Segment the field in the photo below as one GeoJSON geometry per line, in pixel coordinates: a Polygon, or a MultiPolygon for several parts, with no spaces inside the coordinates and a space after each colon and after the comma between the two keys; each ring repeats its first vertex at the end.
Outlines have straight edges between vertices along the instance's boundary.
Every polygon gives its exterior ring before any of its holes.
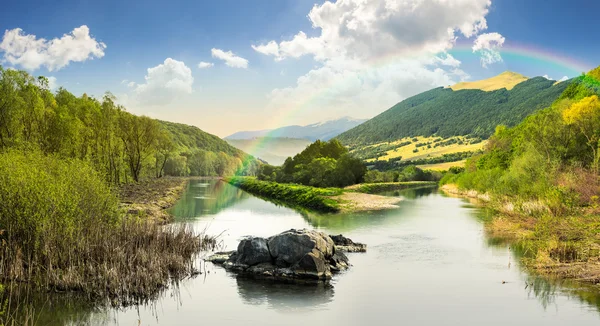
{"type": "Polygon", "coordinates": [[[461,152],[476,151],[483,149],[486,143],[485,141],[480,141],[462,136],[458,136],[444,139],[440,137],[424,137],[404,138],[393,142],[374,144],[352,150],[358,154],[368,151],[377,153],[365,159],[366,162],[383,161],[401,157],[403,161],[408,161],[438,157],[443,155],[461,152]],[[381,152],[377,152],[376,147],[388,149],[381,152]]]}
{"type": "Polygon", "coordinates": [[[497,90],[503,88],[510,90],[515,86],[520,83],[528,79],[528,78],[520,74],[512,72],[507,71],[499,75],[488,79],[478,81],[468,82],[461,82],[454,85],[449,88],[455,91],[467,89],[479,89],[485,91],[490,91],[497,90]]]}
{"type": "Polygon", "coordinates": [[[460,160],[462,161],[450,162],[446,162],[442,163],[432,164],[417,165],[417,167],[423,170],[445,171],[452,167],[463,167],[465,164],[466,160],[460,160]]]}

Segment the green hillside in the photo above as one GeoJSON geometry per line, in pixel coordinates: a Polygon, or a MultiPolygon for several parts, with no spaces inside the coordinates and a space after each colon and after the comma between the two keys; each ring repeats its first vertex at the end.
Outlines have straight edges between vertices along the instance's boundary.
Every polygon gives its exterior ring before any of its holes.
{"type": "Polygon", "coordinates": [[[159,120],[160,125],[169,132],[175,145],[182,150],[199,149],[214,152],[223,152],[229,155],[241,157],[245,155],[245,153],[229,144],[224,140],[216,136],[203,131],[197,127],[189,125],[159,120]]]}
{"type": "Polygon", "coordinates": [[[468,89],[455,91],[449,88],[438,88],[427,91],[402,101],[391,108],[370,120],[350,130],[341,134],[336,138],[346,145],[361,145],[392,141],[406,137],[438,135],[445,138],[453,136],[466,135],[486,139],[493,133],[496,126],[502,124],[510,127],[516,125],[533,112],[549,106],[555,101],[570,84],[571,80],[557,84],[553,81],[542,77],[536,77],[520,83],[510,90],[502,89],[487,92],[475,89],[468,89]]]}

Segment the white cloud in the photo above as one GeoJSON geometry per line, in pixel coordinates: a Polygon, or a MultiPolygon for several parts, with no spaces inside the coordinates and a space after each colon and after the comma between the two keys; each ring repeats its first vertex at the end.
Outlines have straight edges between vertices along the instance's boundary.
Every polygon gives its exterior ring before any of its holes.
{"type": "Polygon", "coordinates": [[[130,87],[136,86],[133,90],[136,105],[161,105],[168,104],[181,95],[192,94],[192,88],[193,80],[191,69],[186,66],[184,62],[178,61],[168,57],[164,62],[155,67],[148,68],[145,78],[145,83],[136,85],[132,81],[127,85],[130,87]]]}
{"type": "Polygon", "coordinates": [[[311,55],[319,65],[306,74],[298,78],[294,86],[273,90],[269,95],[272,109],[297,110],[319,112],[338,112],[343,115],[372,116],[407,97],[437,86],[446,86],[460,80],[468,79],[469,75],[460,69],[461,62],[447,52],[454,47],[458,37],[470,38],[487,29],[486,16],[491,5],[491,0],[408,0],[404,1],[386,0],[340,0],[333,2],[328,1],[313,7],[308,16],[316,33],[310,34],[300,31],[289,40],[252,46],[255,51],[272,56],[277,60],[311,55]]]}
{"type": "Polygon", "coordinates": [[[280,57],[279,54],[279,46],[276,41],[271,41],[266,44],[262,44],[257,46],[253,45],[250,46],[256,51],[263,54],[268,55],[272,55],[278,58],[280,57]]]}
{"type": "Polygon", "coordinates": [[[214,63],[206,62],[201,62],[198,64],[198,68],[201,69],[209,68],[214,66],[214,63]]]}
{"type": "Polygon", "coordinates": [[[472,49],[474,53],[479,53],[481,57],[481,63],[483,67],[487,68],[491,64],[503,61],[499,51],[502,47],[505,41],[505,39],[501,34],[493,32],[495,33],[488,33],[479,35],[475,41],[472,49]]]}
{"type": "MultiPolygon", "coordinates": [[[[569,77],[568,76],[564,76],[560,79],[555,81],[559,82],[563,82],[569,79],[569,77]]],[[[545,78],[549,80],[553,80],[553,81],[556,79],[549,77],[547,74],[543,76],[545,78]]]]}
{"type": "Polygon", "coordinates": [[[127,87],[132,88],[136,86],[136,83],[132,81],[128,83],[127,82],[127,87]]]}
{"type": "Polygon", "coordinates": [[[31,71],[38,69],[44,65],[49,71],[58,70],[66,66],[71,62],[82,62],[90,59],[103,57],[106,45],[90,36],[89,29],[86,25],[82,25],[68,34],[64,34],[61,38],[55,38],[49,41],[43,38],[38,39],[35,35],[29,34],[24,34],[22,29],[18,28],[10,30],[6,30],[0,44],[0,52],[4,52],[4,61],[16,66],[20,66],[31,71]]]}
{"type": "Polygon", "coordinates": [[[226,52],[220,49],[213,48],[211,51],[212,57],[219,59],[224,61],[227,66],[235,68],[248,68],[248,60],[245,59],[234,54],[233,52],[229,51],[226,52]]]}
{"type": "Polygon", "coordinates": [[[126,79],[122,80],[121,83],[122,85],[126,85],[129,81],[126,79]]]}

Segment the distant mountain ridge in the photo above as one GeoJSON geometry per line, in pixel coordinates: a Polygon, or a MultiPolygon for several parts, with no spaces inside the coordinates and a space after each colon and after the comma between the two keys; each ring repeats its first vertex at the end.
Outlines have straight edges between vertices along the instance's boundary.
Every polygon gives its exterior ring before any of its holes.
{"type": "Polygon", "coordinates": [[[226,139],[227,143],[255,157],[265,161],[272,165],[281,165],[287,157],[293,156],[305,149],[305,148],[313,142],[307,139],[285,138],[281,137],[274,138],[264,137],[265,138],[242,139],[226,139]]]}
{"type": "Polygon", "coordinates": [[[364,145],[397,140],[407,137],[435,135],[445,137],[469,135],[486,139],[493,133],[497,125],[502,124],[511,127],[519,123],[526,117],[536,111],[551,105],[574,80],[569,80],[557,84],[543,77],[537,77],[518,82],[509,90],[506,83],[510,85],[526,77],[508,72],[486,80],[471,83],[462,87],[486,86],[494,88],[499,87],[498,83],[505,83],[503,88],[487,91],[479,89],[466,89],[456,90],[440,87],[418,94],[399,103],[375,117],[335,137],[347,145],[364,145]]]}
{"type": "Polygon", "coordinates": [[[226,137],[223,139],[230,140],[239,140],[259,138],[263,137],[278,138],[287,138],[306,139],[312,141],[319,139],[322,140],[328,140],[368,120],[366,119],[354,119],[350,117],[341,117],[343,118],[332,120],[306,125],[307,126],[294,125],[282,127],[275,129],[270,129],[254,131],[240,131],[226,137]]]}

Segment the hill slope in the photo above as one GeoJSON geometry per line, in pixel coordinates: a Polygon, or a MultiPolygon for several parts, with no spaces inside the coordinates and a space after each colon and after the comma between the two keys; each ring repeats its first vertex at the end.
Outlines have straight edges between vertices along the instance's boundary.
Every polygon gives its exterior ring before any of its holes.
{"type": "Polygon", "coordinates": [[[517,84],[512,90],[502,89],[487,92],[480,90],[463,90],[455,91],[449,88],[438,88],[416,95],[401,102],[370,120],[356,127],[341,134],[337,138],[347,145],[371,144],[380,142],[397,140],[405,137],[437,135],[443,137],[466,135],[483,138],[488,138],[499,124],[513,126],[522,121],[525,117],[538,110],[547,107],[553,103],[570,84],[571,80],[554,85],[555,82],[542,77],[536,77],[517,84]]]}
{"type": "Polygon", "coordinates": [[[217,153],[222,152],[232,156],[241,157],[245,156],[245,153],[239,149],[229,144],[224,140],[216,136],[203,131],[197,127],[184,124],[158,120],[161,125],[170,133],[176,146],[182,150],[195,149],[200,149],[217,153]]]}
{"type": "Polygon", "coordinates": [[[348,117],[343,117],[343,118],[302,126],[297,125],[287,126],[275,129],[262,130],[256,131],[240,131],[224,138],[227,139],[251,139],[263,137],[278,138],[286,138],[307,139],[312,142],[318,139],[323,140],[328,140],[366,121],[365,119],[355,119],[348,117]]]}
{"type": "Polygon", "coordinates": [[[469,82],[461,82],[454,85],[449,88],[455,91],[467,89],[477,89],[485,91],[491,91],[498,90],[504,88],[508,90],[512,89],[518,84],[527,80],[528,78],[520,74],[514,72],[506,71],[499,75],[491,78],[479,81],[469,82]]]}
{"type": "Polygon", "coordinates": [[[252,139],[225,139],[229,144],[251,155],[267,162],[272,165],[281,165],[287,157],[291,157],[299,153],[307,147],[312,142],[306,139],[286,138],[256,138],[252,139]]]}

